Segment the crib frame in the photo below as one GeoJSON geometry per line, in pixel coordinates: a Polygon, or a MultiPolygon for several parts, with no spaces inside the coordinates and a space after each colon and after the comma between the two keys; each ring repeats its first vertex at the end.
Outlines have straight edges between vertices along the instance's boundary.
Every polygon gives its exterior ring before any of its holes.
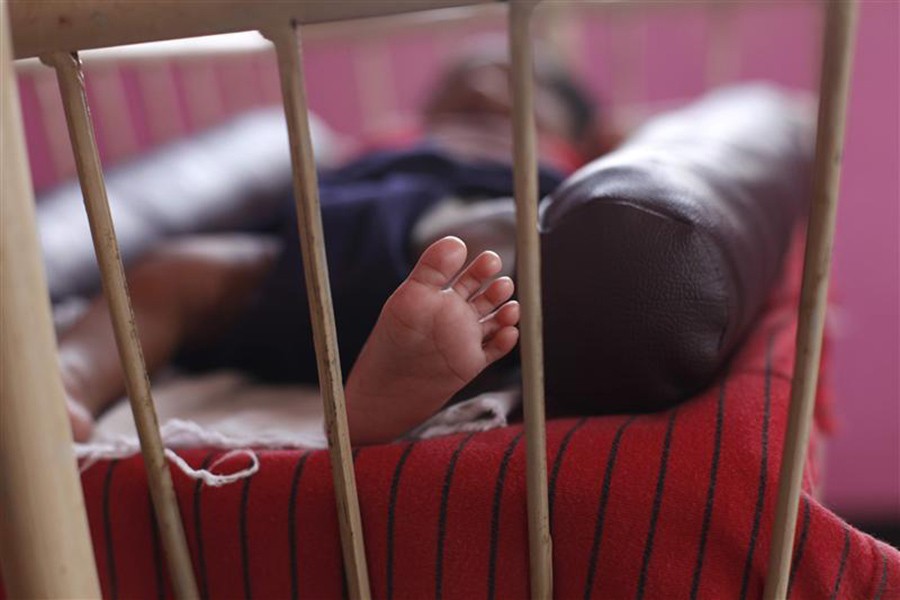
{"type": "MultiPolygon", "coordinates": [[[[17,58],[37,57],[56,70],[78,171],[147,471],[155,513],[177,598],[199,597],[163,448],[110,214],[77,52],[84,49],[257,29],[275,44],[288,127],[305,276],[308,287],[349,594],[354,598],[370,598],[360,516],[348,433],[307,112],[298,27],[302,25],[490,3],[486,0],[370,0],[366,2],[278,2],[215,0],[160,5],[102,0],[65,0],[39,3],[16,0],[0,5],[0,147],[2,151],[0,225],[0,564],[9,597],[101,596],[58,369],[47,286],[41,263],[20,109],[12,63],[17,58]]],[[[800,306],[795,366],[765,598],[785,598],[802,474],[809,439],[823,332],[856,15],[856,0],[821,3],[826,14],[814,177],[800,306]]],[[[509,0],[508,15],[514,97],[514,161],[527,459],[527,488],[531,597],[552,597],[552,550],[548,519],[537,210],[537,167],[532,102],[530,20],[537,0],[509,0]]]]}

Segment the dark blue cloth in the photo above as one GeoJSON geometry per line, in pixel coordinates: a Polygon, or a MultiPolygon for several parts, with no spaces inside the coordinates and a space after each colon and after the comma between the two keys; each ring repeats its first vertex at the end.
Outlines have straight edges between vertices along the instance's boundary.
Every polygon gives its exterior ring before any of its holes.
{"type": "MultiPolygon", "coordinates": [[[[513,196],[513,179],[511,166],[499,163],[467,163],[433,147],[425,146],[411,150],[372,153],[336,171],[322,174],[320,181],[321,211],[343,373],[348,373],[377,319],[384,302],[409,273],[415,261],[410,252],[410,234],[417,220],[437,203],[452,196],[472,200],[513,196]]],[[[217,342],[215,348],[183,355],[179,362],[190,369],[237,368],[264,380],[282,382],[316,382],[316,365],[294,204],[291,198],[286,198],[281,235],[284,245],[277,263],[247,311],[217,342]]],[[[562,182],[562,175],[541,169],[539,185],[541,196],[549,193],[562,182]]]]}

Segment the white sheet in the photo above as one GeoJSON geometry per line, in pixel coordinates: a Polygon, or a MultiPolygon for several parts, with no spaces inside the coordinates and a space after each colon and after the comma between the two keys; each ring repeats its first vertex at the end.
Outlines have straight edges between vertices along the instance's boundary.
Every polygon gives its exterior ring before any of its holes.
{"type": "MultiPolygon", "coordinates": [[[[241,374],[224,371],[197,377],[173,376],[154,386],[154,396],[164,444],[169,448],[214,447],[225,449],[270,448],[326,448],[321,400],[316,388],[305,386],[277,386],[255,383],[241,374]]],[[[445,409],[411,433],[407,437],[421,439],[467,431],[480,431],[505,426],[509,415],[520,399],[517,390],[504,390],[484,394],[445,409]]],[[[122,400],[100,419],[90,444],[76,445],[77,455],[92,462],[101,459],[126,457],[137,453],[139,449],[136,431],[128,403],[122,400]]]]}

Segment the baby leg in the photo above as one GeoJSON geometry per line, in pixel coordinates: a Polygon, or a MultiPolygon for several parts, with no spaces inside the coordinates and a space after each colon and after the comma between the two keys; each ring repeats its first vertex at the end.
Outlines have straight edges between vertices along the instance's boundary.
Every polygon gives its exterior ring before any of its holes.
{"type": "Polygon", "coordinates": [[[511,300],[514,282],[508,277],[495,278],[502,268],[500,257],[492,252],[481,253],[465,268],[467,253],[466,245],[459,238],[448,237],[435,242],[424,252],[408,278],[388,300],[348,379],[346,393],[351,439],[355,444],[381,443],[397,438],[428,418],[486,367],[512,350],[518,339],[519,305],[511,300]]]}

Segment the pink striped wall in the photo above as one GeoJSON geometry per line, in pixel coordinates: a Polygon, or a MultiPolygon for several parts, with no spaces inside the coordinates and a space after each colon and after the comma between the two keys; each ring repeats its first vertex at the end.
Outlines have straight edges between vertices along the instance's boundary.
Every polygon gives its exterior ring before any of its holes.
{"type": "Polygon", "coordinates": [[[900,519],[900,371],[900,276],[900,97],[900,4],[893,2],[864,2],[862,8],[846,142],[842,192],[834,259],[841,334],[834,346],[835,382],[839,398],[840,428],[830,448],[826,492],[828,500],[847,511],[873,517],[888,514],[900,519]]]}

